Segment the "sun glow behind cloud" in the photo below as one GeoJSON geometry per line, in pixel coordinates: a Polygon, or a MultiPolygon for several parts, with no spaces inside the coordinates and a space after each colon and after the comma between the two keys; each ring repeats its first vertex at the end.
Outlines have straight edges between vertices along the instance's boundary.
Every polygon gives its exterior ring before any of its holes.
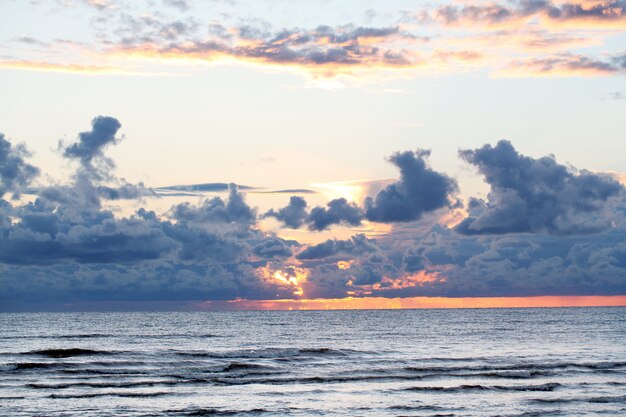
{"type": "Polygon", "coordinates": [[[303,286],[307,281],[310,272],[307,269],[292,265],[276,268],[271,265],[268,265],[264,267],[257,268],[256,272],[264,281],[271,285],[275,285],[279,287],[285,287],[291,291],[294,297],[300,297],[304,295],[304,290],[303,286]]]}

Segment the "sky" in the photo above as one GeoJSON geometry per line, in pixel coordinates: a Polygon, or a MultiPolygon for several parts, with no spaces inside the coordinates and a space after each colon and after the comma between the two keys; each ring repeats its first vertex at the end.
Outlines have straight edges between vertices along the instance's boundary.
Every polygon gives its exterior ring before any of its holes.
{"type": "Polygon", "coordinates": [[[0,0],[0,310],[98,308],[184,308],[193,309],[290,308],[397,308],[478,306],[626,305],[626,128],[626,2],[604,0],[432,1],[52,0],[0,0]]]}

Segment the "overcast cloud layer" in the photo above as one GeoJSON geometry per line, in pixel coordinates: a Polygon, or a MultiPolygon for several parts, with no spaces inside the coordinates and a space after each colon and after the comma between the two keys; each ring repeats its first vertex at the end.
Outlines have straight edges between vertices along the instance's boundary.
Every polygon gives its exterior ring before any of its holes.
{"type": "Polygon", "coordinates": [[[227,195],[210,197],[197,204],[182,202],[161,213],[148,210],[146,200],[156,194],[142,184],[130,184],[115,176],[115,163],[106,155],[109,148],[125,138],[118,133],[122,123],[113,117],[95,116],[89,129],[77,134],[74,140],[59,143],[59,152],[75,166],[75,173],[67,184],[32,188],[40,171],[29,163],[27,147],[0,134],[0,299],[5,303],[100,301],[150,301],[301,298],[360,296],[454,296],[607,295],[626,293],[626,233],[624,187],[609,175],[568,167],[553,156],[535,158],[520,154],[510,142],[502,141],[476,149],[460,150],[460,158],[476,169],[490,187],[487,199],[461,200],[455,179],[430,167],[428,150],[401,150],[387,159],[399,170],[397,179],[361,201],[333,200],[322,206],[312,206],[301,196],[292,196],[288,205],[262,213],[247,203],[245,194],[235,185],[230,185],[227,195]],[[354,228],[376,223],[392,225],[391,231],[375,239],[356,232],[347,240],[332,239],[316,245],[304,245],[261,230],[259,223],[273,217],[286,229],[304,229],[314,233],[336,227],[354,228]],[[129,216],[111,210],[110,201],[131,201],[142,206],[129,216]],[[30,201],[16,200],[28,186],[35,194],[30,201]],[[451,223],[454,214],[463,218],[451,223]]]}

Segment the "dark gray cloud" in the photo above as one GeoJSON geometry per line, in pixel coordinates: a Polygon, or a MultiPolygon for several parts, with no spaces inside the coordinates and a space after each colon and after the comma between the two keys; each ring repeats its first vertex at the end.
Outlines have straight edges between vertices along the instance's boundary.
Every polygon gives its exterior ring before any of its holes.
{"type": "Polygon", "coordinates": [[[115,187],[106,186],[102,185],[97,187],[97,191],[102,198],[108,200],[113,200],[136,199],[147,196],[157,196],[157,194],[152,190],[145,187],[143,183],[135,184],[123,183],[115,187]]]}
{"type": "Polygon", "coordinates": [[[126,263],[159,258],[174,248],[172,240],[164,232],[156,221],[148,221],[138,216],[116,220],[110,211],[77,212],[72,205],[54,204],[40,197],[34,202],[15,210],[20,222],[0,230],[0,261],[11,264],[51,264],[70,261],[82,263],[126,263]]]}
{"type": "Polygon", "coordinates": [[[357,256],[368,253],[377,251],[378,249],[374,239],[368,239],[364,234],[358,234],[347,240],[331,239],[316,245],[309,246],[295,256],[301,260],[312,260],[333,257],[337,255],[348,255],[357,256]]]}
{"type": "MultiPolygon", "coordinates": [[[[558,234],[593,233],[608,229],[614,220],[600,212],[611,198],[623,193],[623,187],[611,177],[586,171],[575,172],[563,165],[558,164],[552,155],[536,159],[522,155],[516,151],[510,142],[502,140],[494,147],[486,145],[478,149],[460,151],[460,157],[476,167],[491,188],[488,199],[480,213],[466,218],[456,229],[462,234],[492,234],[542,232],[558,234]]],[[[472,200],[470,209],[480,208],[481,203],[477,200],[472,200]]]]}
{"type": "Polygon", "coordinates": [[[451,199],[458,187],[455,180],[430,168],[426,160],[431,151],[422,150],[414,152],[408,151],[394,154],[388,159],[400,169],[400,180],[384,186],[389,181],[374,181],[369,185],[383,186],[376,194],[373,198],[369,197],[364,201],[364,207],[348,202],[344,197],[330,201],[326,207],[315,207],[306,215],[306,201],[300,197],[293,197],[288,206],[277,211],[271,210],[265,215],[275,217],[293,229],[306,223],[310,230],[322,231],[333,225],[359,226],[364,219],[376,222],[387,223],[416,221],[426,213],[445,207],[451,207],[457,203],[451,199]],[[285,218],[289,213],[290,219],[285,218]]]}
{"type": "Polygon", "coordinates": [[[263,259],[287,258],[293,255],[292,246],[299,246],[295,241],[287,241],[273,236],[269,236],[257,244],[252,248],[252,252],[259,257],[263,259]]]}
{"type": "MultiPolygon", "coordinates": [[[[0,200],[0,306],[18,302],[123,301],[268,299],[297,297],[293,286],[274,280],[274,272],[302,270],[309,276],[302,284],[305,297],[384,296],[390,297],[419,296],[609,295],[626,293],[626,201],[621,185],[603,175],[571,169],[557,163],[553,157],[535,159],[521,155],[508,142],[460,152],[462,158],[476,166],[492,189],[487,200],[471,199],[466,206],[470,216],[455,230],[436,224],[437,209],[456,205],[450,198],[456,191],[456,182],[428,167],[425,151],[397,153],[390,160],[402,171],[398,182],[379,184],[379,192],[362,207],[341,198],[307,211],[303,197],[292,196],[289,206],[266,213],[293,227],[306,226],[317,231],[336,224],[357,225],[367,217],[395,223],[390,233],[375,239],[359,234],[344,240],[334,239],[304,246],[258,229],[258,213],[246,202],[244,193],[232,183],[226,196],[207,199],[197,204],[179,204],[163,214],[140,208],[128,216],[110,210],[102,201],[141,197],[151,190],[116,178],[113,171],[101,176],[90,173],[105,159],[104,149],[115,142],[116,128],[105,140],[78,142],[74,157],[82,162],[68,185],[32,188],[33,201],[18,203],[0,200]]],[[[27,153],[1,137],[3,166],[19,167],[6,171],[13,173],[29,165],[28,175],[1,176],[5,193],[26,186],[37,170],[26,162],[27,153]]],[[[94,125],[89,134],[102,131],[94,125]]]]}
{"type": "Polygon", "coordinates": [[[414,152],[402,152],[394,154],[389,160],[400,169],[401,177],[399,181],[389,185],[382,190],[373,198],[365,199],[365,212],[368,220],[387,223],[392,222],[403,222],[417,220],[425,213],[444,207],[450,207],[452,203],[450,196],[457,191],[456,181],[444,174],[438,173],[428,166],[426,160],[431,151],[422,150],[414,152]]]}
{"type": "Polygon", "coordinates": [[[329,201],[325,207],[318,206],[313,208],[307,213],[307,204],[304,198],[297,196],[292,196],[288,205],[276,211],[272,209],[265,213],[262,217],[273,217],[280,221],[286,226],[292,228],[298,228],[306,224],[310,230],[317,231],[322,231],[327,229],[334,225],[356,226],[360,225],[364,217],[363,210],[354,203],[350,203],[344,198],[340,198],[329,201]]]}
{"type": "Polygon", "coordinates": [[[24,158],[28,157],[29,153],[24,145],[13,145],[5,138],[4,134],[0,133],[0,200],[7,192],[11,192],[18,196],[21,188],[26,186],[40,173],[37,168],[25,162],[24,158]]]}
{"type": "Polygon", "coordinates": [[[282,222],[287,226],[296,229],[303,225],[308,215],[306,208],[307,204],[304,198],[297,196],[291,196],[288,205],[276,211],[272,209],[265,213],[263,217],[273,217],[282,222]]]}
{"type": "MultiPolygon", "coordinates": [[[[180,185],[157,187],[155,191],[176,191],[199,192],[218,192],[229,191],[231,184],[227,183],[203,183],[199,184],[180,185]]],[[[255,188],[246,185],[236,184],[237,188],[241,190],[251,190],[255,188]]]]}
{"type": "Polygon", "coordinates": [[[103,151],[108,145],[115,144],[119,139],[115,136],[121,127],[121,123],[116,118],[105,116],[97,116],[91,121],[92,130],[79,133],[77,142],[66,146],[61,146],[63,149],[63,155],[69,158],[74,158],[79,159],[84,166],[89,166],[94,158],[103,157],[103,151]]]}
{"type": "Polygon", "coordinates": [[[172,208],[172,217],[179,222],[200,223],[223,223],[244,224],[248,225],[252,223],[256,220],[256,210],[247,205],[243,195],[235,184],[230,184],[229,190],[229,195],[226,201],[220,197],[204,200],[198,207],[186,202],[177,205],[172,208]]]}
{"type": "Polygon", "coordinates": [[[351,226],[356,226],[360,225],[363,218],[363,214],[362,209],[355,204],[349,202],[344,198],[339,198],[329,201],[326,207],[316,207],[311,210],[306,220],[309,229],[319,231],[324,230],[333,225],[341,224],[351,226]]]}
{"type": "Polygon", "coordinates": [[[562,295],[604,295],[623,294],[626,290],[626,233],[623,228],[601,235],[569,236],[554,236],[543,234],[522,234],[502,236],[460,236],[452,230],[441,226],[436,226],[425,233],[399,238],[393,235],[379,239],[369,239],[366,250],[355,250],[351,240],[331,241],[308,247],[297,256],[311,272],[310,281],[315,283],[315,295],[319,297],[341,297],[347,294],[364,296],[371,295],[394,297],[429,296],[460,297],[562,295]],[[343,269],[338,267],[338,261],[350,262],[350,267],[343,269]]]}

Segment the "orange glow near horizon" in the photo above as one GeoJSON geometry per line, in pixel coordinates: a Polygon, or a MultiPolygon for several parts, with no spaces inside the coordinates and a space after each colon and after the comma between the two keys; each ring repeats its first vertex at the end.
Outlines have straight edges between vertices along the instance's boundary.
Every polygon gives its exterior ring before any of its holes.
{"type": "Polygon", "coordinates": [[[352,261],[338,261],[337,264],[338,269],[345,270],[350,269],[352,261]]]}
{"type": "Polygon", "coordinates": [[[270,265],[257,269],[257,274],[265,281],[279,286],[291,288],[294,296],[301,296],[304,294],[304,290],[302,286],[308,279],[308,269],[295,266],[288,266],[281,269],[273,269],[270,265]]]}
{"type": "Polygon", "coordinates": [[[227,301],[209,301],[197,304],[193,307],[200,309],[231,310],[356,310],[379,309],[438,309],[461,308],[529,308],[552,307],[581,307],[626,306],[626,295],[616,295],[614,296],[543,296],[521,297],[467,297],[463,298],[431,297],[388,298],[380,297],[350,297],[338,299],[307,299],[293,300],[289,299],[271,300],[255,300],[239,299],[227,301]]]}

